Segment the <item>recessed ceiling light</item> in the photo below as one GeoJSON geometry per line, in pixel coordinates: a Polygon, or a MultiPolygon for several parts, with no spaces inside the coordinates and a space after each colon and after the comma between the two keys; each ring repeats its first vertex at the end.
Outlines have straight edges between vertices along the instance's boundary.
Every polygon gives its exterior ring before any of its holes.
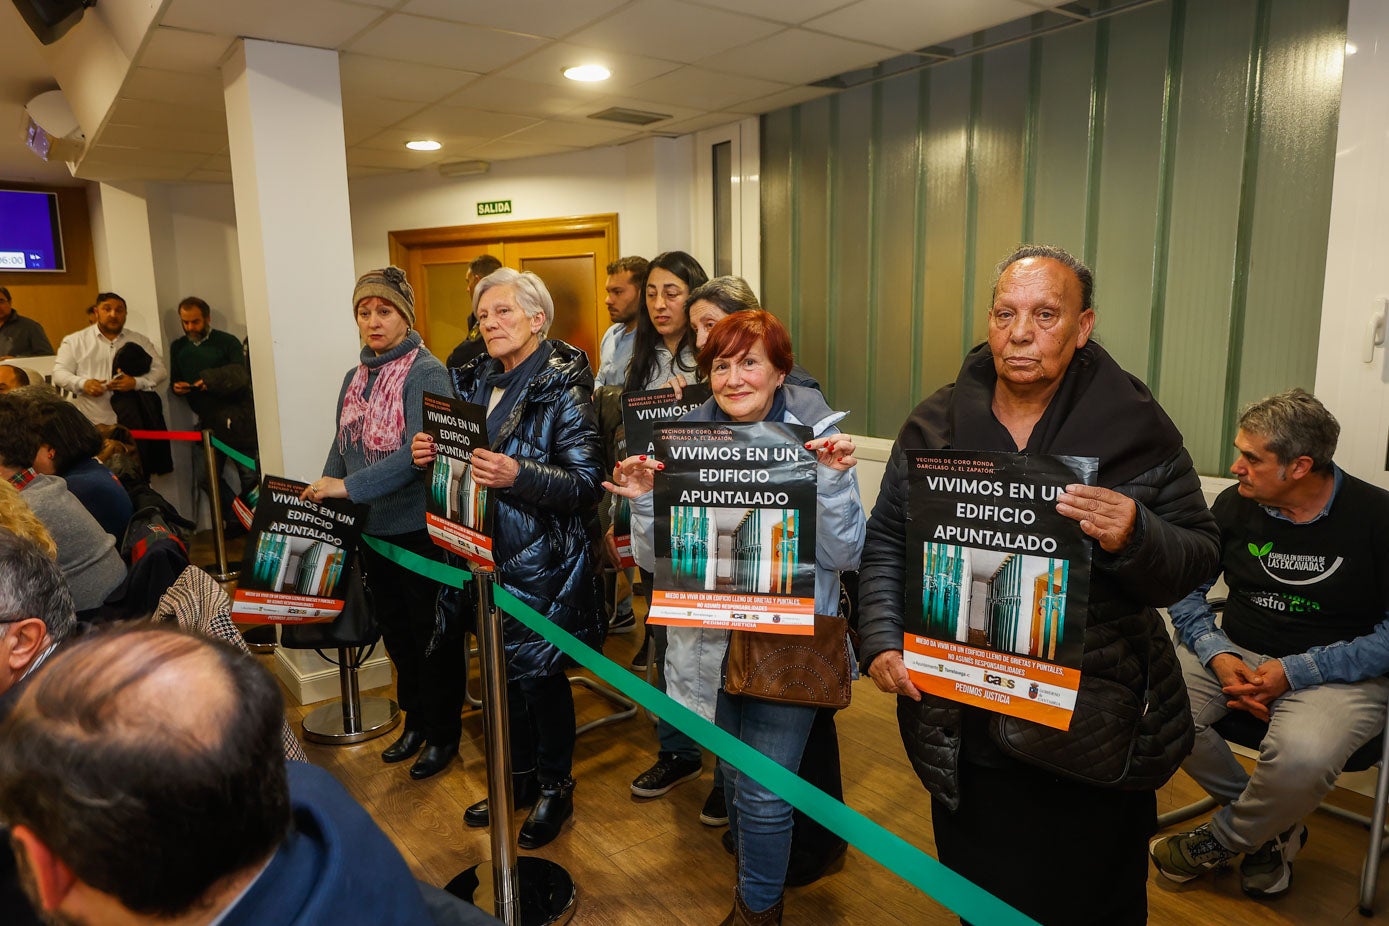
{"type": "Polygon", "coordinates": [[[413,140],[407,142],[405,145],[408,149],[416,151],[436,151],[442,149],[442,144],[434,140],[413,140]]]}
{"type": "Polygon", "coordinates": [[[1353,42],[1347,42],[1345,46],[1345,55],[1352,55],[1357,54],[1358,48],[1353,42]]]}
{"type": "Polygon", "coordinates": [[[603,66],[595,64],[590,64],[566,68],[562,73],[568,79],[581,82],[596,82],[606,80],[611,76],[610,70],[603,66]]]}

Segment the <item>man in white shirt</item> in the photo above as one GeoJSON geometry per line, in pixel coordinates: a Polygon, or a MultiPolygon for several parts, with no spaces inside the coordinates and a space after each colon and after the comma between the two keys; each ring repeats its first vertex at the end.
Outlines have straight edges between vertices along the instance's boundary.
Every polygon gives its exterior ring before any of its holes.
{"type": "Polygon", "coordinates": [[[613,324],[603,335],[599,348],[600,362],[595,378],[595,387],[624,384],[631,358],[638,314],[646,309],[644,295],[648,264],[646,259],[639,257],[623,257],[607,265],[606,297],[605,302],[613,324]]]}
{"type": "Polygon", "coordinates": [[[150,340],[137,332],[124,329],[128,310],[125,301],[118,293],[99,293],[95,309],[95,324],[64,337],[58,350],[52,376],[54,384],[75,394],[74,404],[95,424],[115,424],[117,419],[111,405],[111,393],[138,390],[154,391],[166,380],[167,372],[162,355],[150,340]],[[147,374],[136,376],[113,370],[115,356],[122,347],[131,343],[138,345],[150,356],[151,366],[147,374]]]}

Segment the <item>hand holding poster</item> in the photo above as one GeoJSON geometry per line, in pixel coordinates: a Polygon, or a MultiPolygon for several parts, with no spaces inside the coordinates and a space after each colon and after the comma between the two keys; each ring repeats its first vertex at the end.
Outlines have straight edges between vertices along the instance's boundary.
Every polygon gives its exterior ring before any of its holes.
{"type": "Polygon", "coordinates": [[[427,392],[423,396],[423,431],[433,438],[437,453],[431,472],[426,504],[426,528],[436,544],[473,562],[485,565],[493,565],[492,538],[488,529],[490,508],[487,489],[473,483],[471,461],[473,450],[487,449],[486,410],[483,406],[427,392]]]}
{"type": "Polygon", "coordinates": [[[666,467],[654,478],[656,572],[648,623],[811,635],[814,631],[816,458],[804,445],[812,436],[809,428],[777,422],[657,424],[654,435],[654,454],[666,467]]]}
{"type": "MultiPolygon", "coordinates": [[[[673,388],[668,388],[624,393],[621,397],[623,425],[623,443],[617,459],[621,459],[629,454],[650,455],[654,454],[653,429],[656,424],[678,420],[691,410],[700,406],[711,397],[712,391],[708,383],[695,383],[684,388],[678,400],[673,388]]],[[[620,568],[631,568],[637,565],[632,550],[629,502],[619,497],[614,511],[613,524],[614,541],[617,548],[620,568]]]]}
{"type": "Polygon", "coordinates": [[[251,528],[245,543],[246,554],[231,611],[235,620],[245,623],[309,623],[333,620],[344,608],[338,587],[360,540],[368,514],[368,506],[341,499],[312,502],[299,498],[307,484],[267,475],[262,480],[251,528]]]}
{"type": "Polygon", "coordinates": [[[903,657],[912,681],[924,692],[1064,730],[1069,727],[1078,688],[1089,591],[1091,543],[1077,522],[1056,512],[1056,500],[1068,483],[1094,484],[1097,460],[1090,458],[943,450],[909,452],[909,516],[907,534],[906,620],[903,657]]]}

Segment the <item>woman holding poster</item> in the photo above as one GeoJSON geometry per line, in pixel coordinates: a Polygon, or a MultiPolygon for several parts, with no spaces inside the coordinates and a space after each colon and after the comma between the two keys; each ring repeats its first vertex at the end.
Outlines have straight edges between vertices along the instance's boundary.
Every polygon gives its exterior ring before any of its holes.
{"type": "MultiPolygon", "coordinates": [[[[1156,790],[1191,748],[1193,730],[1181,674],[1157,608],[1177,601],[1218,569],[1217,533],[1181,435],[1142,382],[1125,372],[1090,336],[1095,322],[1092,271],[1060,248],[1029,245],[1000,263],[989,314],[988,342],[969,353],[955,381],[919,404],[899,432],[868,528],[860,584],[862,664],[883,691],[897,694],[901,733],[913,766],[932,796],[932,822],[940,861],[1044,924],[1140,924],[1146,922],[1147,839],[1156,831],[1156,790]],[[1054,511],[1076,523],[1091,545],[1089,591],[1080,661],[1082,689],[1102,682],[1143,708],[1131,725],[1097,743],[1014,718],[919,691],[903,658],[909,576],[922,573],[922,549],[907,547],[909,499],[929,483],[909,481],[908,459],[919,450],[945,450],[1089,458],[1098,461],[1098,485],[1068,484],[1055,495],[1054,511]],[[1124,777],[1107,785],[1096,784],[1092,759],[1118,754],[1124,777]],[[1023,750],[1003,732],[1022,726],[1036,739],[1023,750]],[[1057,854],[1059,832],[1073,851],[1057,854]]],[[[1070,730],[1094,729],[1083,698],[1070,719],[1070,730]]]]}
{"type": "MultiPolygon", "coordinates": [[[[713,398],[682,418],[680,422],[783,422],[810,427],[814,437],[805,446],[816,455],[814,609],[817,616],[838,614],[839,571],[858,566],[865,524],[855,472],[855,444],[834,426],[845,414],[832,412],[818,391],[784,384],[794,362],[789,335],[777,318],[763,311],[738,312],[715,325],[698,357],[699,371],[711,383],[713,398]]],[[[723,689],[723,662],[729,639],[727,631],[671,626],[666,662],[668,693],[787,768],[797,770],[817,710],[814,706],[731,694],[723,689]]],[[[792,835],[793,808],[754,780],[725,765],[730,830],[736,842],[739,871],[734,907],[725,924],[779,924],[792,835]]],[[[632,499],[634,549],[639,565],[654,572],[654,474],[665,466],[653,458],[635,455],[619,463],[606,489],[632,499]]]]}
{"type": "MultiPolygon", "coordinates": [[[[353,298],[354,315],[363,345],[358,364],[345,374],[338,406],[338,429],[321,476],[304,493],[305,499],[345,498],[370,505],[365,533],[432,559],[441,558],[424,525],[426,479],[413,467],[405,437],[422,427],[422,394],[448,390],[448,372],[424,346],[414,324],[413,290],[400,268],[389,267],[364,274],[357,282],[353,298]]],[[[402,735],[381,754],[386,763],[402,762],[420,753],[409,774],[420,780],[442,771],[458,753],[465,682],[454,669],[463,656],[459,635],[450,634],[428,651],[435,634],[434,604],[439,586],[363,545],[359,550],[382,636],[397,673],[397,697],[405,718],[402,735]]]]}
{"type": "MultiPolygon", "coordinates": [[[[491,531],[498,584],[590,646],[601,647],[605,626],[602,595],[595,561],[597,534],[596,503],[601,496],[602,448],[592,401],[593,377],[584,352],[562,341],[545,338],[554,317],[554,302],[539,276],[503,267],[483,279],[474,290],[474,311],[488,353],[450,371],[456,396],[487,408],[488,449],[475,449],[471,458],[473,481],[487,489],[495,504],[491,531]]],[[[560,651],[513,618],[503,616],[514,801],[517,807],[534,806],[520,829],[519,846],[533,850],[553,841],[573,812],[572,760],[575,742],[575,707],[565,670],[574,664],[560,651]]],[[[458,591],[447,589],[439,602],[447,623],[472,617],[458,591]]],[[[420,432],[412,444],[415,464],[426,467],[436,458],[432,440],[420,432]]],[[[465,823],[486,826],[491,818],[486,799],[466,809],[465,823]]]]}

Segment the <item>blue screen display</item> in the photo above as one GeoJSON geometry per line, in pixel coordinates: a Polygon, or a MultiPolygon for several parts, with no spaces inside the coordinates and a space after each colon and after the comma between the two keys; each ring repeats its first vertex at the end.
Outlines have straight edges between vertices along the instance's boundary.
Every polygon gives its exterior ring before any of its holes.
{"type": "Polygon", "coordinates": [[[61,236],[59,228],[56,193],[0,190],[0,271],[60,271],[64,269],[61,236]]]}

